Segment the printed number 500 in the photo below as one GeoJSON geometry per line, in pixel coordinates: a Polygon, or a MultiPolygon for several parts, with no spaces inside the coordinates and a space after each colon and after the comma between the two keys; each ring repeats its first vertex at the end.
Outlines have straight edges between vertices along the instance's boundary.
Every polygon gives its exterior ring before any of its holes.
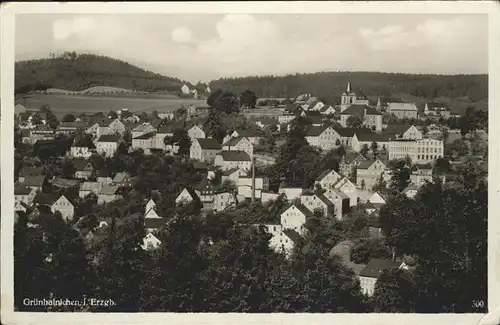
{"type": "Polygon", "coordinates": [[[474,301],[476,300],[472,301],[472,307],[475,308],[483,308],[484,306],[484,301],[480,300],[482,301],[474,301]]]}

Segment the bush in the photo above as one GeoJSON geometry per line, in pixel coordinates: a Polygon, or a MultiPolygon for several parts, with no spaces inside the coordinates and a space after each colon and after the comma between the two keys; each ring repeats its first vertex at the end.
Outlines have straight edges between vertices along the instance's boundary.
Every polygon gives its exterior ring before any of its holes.
{"type": "Polygon", "coordinates": [[[352,248],[350,253],[350,257],[351,261],[357,264],[366,264],[373,258],[391,258],[391,251],[382,241],[377,239],[378,240],[361,240],[356,243],[352,248]]]}

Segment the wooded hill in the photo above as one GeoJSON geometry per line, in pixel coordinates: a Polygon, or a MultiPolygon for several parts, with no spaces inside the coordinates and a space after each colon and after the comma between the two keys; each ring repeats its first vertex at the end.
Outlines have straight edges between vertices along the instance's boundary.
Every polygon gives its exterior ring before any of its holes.
{"type": "Polygon", "coordinates": [[[248,88],[254,91],[259,98],[276,97],[294,97],[306,93],[311,93],[328,104],[338,104],[340,100],[340,95],[346,90],[347,81],[351,82],[352,88],[357,94],[366,96],[371,100],[376,102],[377,96],[390,97],[398,97],[412,101],[437,100],[448,102],[458,102],[466,104],[479,104],[477,108],[485,109],[488,98],[488,75],[446,75],[402,74],[371,72],[318,72],[320,73],[300,74],[281,76],[258,76],[239,78],[223,78],[210,82],[211,89],[228,89],[236,93],[241,93],[248,88]]]}
{"type": "Polygon", "coordinates": [[[192,85],[179,79],[165,76],[142,69],[123,61],[104,56],[89,54],[78,54],[74,52],[67,52],[58,56],[54,55],[50,58],[15,62],[15,87],[16,93],[24,93],[34,90],[44,90],[48,88],[58,88],[73,91],[79,91],[96,86],[107,86],[148,92],[161,91],[178,92],[184,84],[192,85]]]}

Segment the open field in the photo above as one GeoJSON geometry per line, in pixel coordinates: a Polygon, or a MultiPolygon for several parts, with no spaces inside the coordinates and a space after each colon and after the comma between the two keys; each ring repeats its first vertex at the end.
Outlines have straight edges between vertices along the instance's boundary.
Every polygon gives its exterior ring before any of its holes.
{"type": "Polygon", "coordinates": [[[151,98],[137,97],[82,96],[76,95],[47,95],[37,94],[25,99],[16,100],[14,104],[20,104],[31,109],[35,109],[45,104],[49,105],[56,116],[62,116],[68,113],[86,113],[107,112],[120,109],[127,108],[132,112],[150,112],[156,110],[160,112],[172,111],[177,109],[184,105],[186,107],[190,105],[202,106],[206,104],[205,100],[190,99],[172,98],[165,97],[165,98],[155,96],[151,98]]]}

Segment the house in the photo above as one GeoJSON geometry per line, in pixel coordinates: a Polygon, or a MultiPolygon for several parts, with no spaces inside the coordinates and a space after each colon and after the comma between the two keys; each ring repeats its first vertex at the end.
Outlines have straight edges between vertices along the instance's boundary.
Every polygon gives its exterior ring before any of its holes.
{"type": "Polygon", "coordinates": [[[356,187],[348,178],[345,177],[340,180],[334,185],[334,188],[339,190],[343,193],[347,195],[349,197],[350,207],[356,206],[358,203],[359,199],[359,195],[358,191],[356,187]]]}
{"type": "Polygon", "coordinates": [[[85,129],[85,125],[86,124],[81,121],[77,121],[73,122],[61,122],[57,127],[55,133],[58,134],[62,134],[69,135],[84,131],[85,129]]]}
{"type": "Polygon", "coordinates": [[[115,119],[107,119],[101,122],[99,125],[96,136],[99,137],[102,135],[109,135],[118,134],[122,135],[124,134],[126,130],[125,125],[120,121],[121,120],[117,118],[115,119]]]}
{"type": "Polygon", "coordinates": [[[158,115],[158,117],[162,119],[173,120],[175,115],[173,112],[159,112],[158,115]]]}
{"type": "Polygon", "coordinates": [[[147,203],[145,207],[145,215],[147,215],[147,214],[150,210],[155,208],[156,206],[156,204],[153,199],[150,199],[147,203]]]}
{"type": "Polygon", "coordinates": [[[340,136],[335,129],[330,126],[312,126],[307,130],[305,138],[310,145],[318,147],[325,151],[328,151],[332,149],[337,147],[340,143],[340,136]]]}
{"type": "Polygon", "coordinates": [[[19,170],[18,180],[21,184],[25,179],[26,177],[41,176],[43,173],[43,169],[40,167],[30,167],[24,166],[26,167],[22,167],[20,171],[19,170]]]}
{"type": "Polygon", "coordinates": [[[277,200],[280,195],[281,194],[265,191],[261,191],[261,203],[264,204],[268,203],[268,202],[277,200]]]}
{"type": "Polygon", "coordinates": [[[320,110],[321,115],[326,116],[335,114],[336,111],[334,107],[329,105],[324,105],[320,110]]]}
{"type": "Polygon", "coordinates": [[[283,230],[288,229],[294,230],[302,236],[307,234],[306,223],[309,218],[313,217],[313,213],[300,203],[296,203],[291,205],[283,211],[280,215],[281,225],[283,230]]]}
{"type": "Polygon", "coordinates": [[[30,144],[32,143],[30,135],[31,135],[30,130],[23,129],[22,131],[21,129],[21,142],[24,144],[30,144]]]}
{"type": "Polygon", "coordinates": [[[415,118],[415,120],[418,116],[418,110],[417,106],[413,103],[391,102],[389,102],[387,108],[387,112],[392,115],[399,119],[408,118],[408,119],[415,118]]]}
{"type": "Polygon", "coordinates": [[[70,179],[58,177],[56,177],[51,180],[50,181],[50,182],[53,187],[64,188],[64,189],[75,188],[78,186],[79,182],[79,180],[75,179],[70,179]]]}
{"type": "Polygon", "coordinates": [[[357,176],[356,178],[357,186],[362,189],[366,189],[370,190],[375,185],[376,185],[381,176],[383,176],[386,170],[388,169],[387,165],[378,159],[374,160],[366,160],[361,163],[357,168],[357,176]]]}
{"type": "Polygon", "coordinates": [[[294,247],[298,245],[304,241],[304,238],[300,236],[300,234],[293,230],[288,228],[279,231],[278,233],[271,233],[272,236],[269,243],[269,247],[273,249],[278,253],[283,254],[287,257],[289,257],[293,251],[294,247]]]}
{"type": "Polygon", "coordinates": [[[46,183],[46,176],[44,175],[40,175],[38,176],[29,176],[25,177],[22,183],[20,183],[27,187],[31,188],[37,191],[42,191],[44,186],[46,183]]]}
{"type": "Polygon", "coordinates": [[[224,211],[226,209],[233,206],[237,203],[233,193],[225,192],[221,192],[223,193],[218,193],[214,195],[213,206],[213,210],[216,212],[224,211]]]}
{"type": "Polygon", "coordinates": [[[384,129],[383,133],[389,135],[391,139],[411,139],[413,140],[422,139],[423,137],[422,133],[416,126],[412,125],[402,125],[392,124],[394,125],[389,125],[384,129]]]}
{"type": "Polygon", "coordinates": [[[74,212],[75,208],[74,204],[64,195],[58,195],[50,193],[38,193],[35,198],[34,202],[38,207],[43,206],[50,208],[51,212],[54,213],[59,212],[65,220],[72,220],[74,216],[74,212]]]}
{"type": "Polygon", "coordinates": [[[247,176],[248,175],[246,171],[236,168],[226,170],[222,171],[221,179],[221,183],[223,183],[227,181],[230,181],[236,184],[238,183],[238,179],[243,176],[247,176]]]}
{"type": "Polygon", "coordinates": [[[92,154],[95,151],[96,147],[95,145],[89,138],[85,137],[81,137],[81,138],[75,141],[70,150],[70,156],[74,158],[83,158],[88,159],[92,154]]]}
{"type": "Polygon", "coordinates": [[[216,155],[214,162],[214,165],[219,167],[223,170],[227,170],[235,168],[241,169],[245,171],[250,171],[252,162],[250,156],[244,151],[223,151],[216,155]]]}
{"type": "Polygon", "coordinates": [[[247,138],[250,142],[252,145],[256,145],[260,143],[261,136],[260,132],[248,129],[246,130],[236,130],[231,133],[230,137],[233,138],[238,137],[247,138]]]}
{"type": "Polygon", "coordinates": [[[108,135],[103,135],[99,137],[95,144],[96,144],[96,149],[97,153],[106,157],[112,157],[116,152],[118,148],[118,146],[120,142],[121,136],[117,134],[106,134],[108,135]]]}
{"type": "Polygon", "coordinates": [[[289,202],[294,200],[295,199],[300,197],[303,193],[303,189],[301,188],[288,187],[284,186],[280,186],[279,191],[278,190],[279,195],[284,195],[289,202]]]}
{"type": "Polygon", "coordinates": [[[377,143],[377,150],[379,151],[388,150],[390,142],[390,136],[386,134],[368,133],[360,132],[362,133],[357,133],[353,136],[352,143],[352,150],[358,152],[365,146],[371,150],[371,145],[372,147],[373,142],[377,143]]]}
{"type": "Polygon", "coordinates": [[[370,215],[374,212],[376,211],[380,211],[381,207],[386,204],[387,199],[383,195],[378,192],[375,192],[369,196],[366,202],[366,206],[365,208],[368,215],[370,215]]]}
{"type": "Polygon", "coordinates": [[[340,144],[344,146],[344,148],[352,148],[352,140],[355,134],[365,133],[369,134],[373,134],[374,133],[371,129],[367,128],[347,128],[341,127],[343,128],[336,127],[335,130],[340,136],[340,144]]]}
{"type": "Polygon", "coordinates": [[[146,251],[153,251],[157,249],[161,244],[161,242],[153,233],[149,232],[143,239],[143,241],[141,245],[141,248],[146,251]]]}
{"type": "Polygon", "coordinates": [[[340,113],[340,119],[339,123],[344,127],[348,127],[348,119],[352,116],[356,116],[360,118],[365,126],[377,132],[381,132],[383,128],[382,120],[383,114],[378,111],[374,108],[366,105],[361,105],[355,104],[351,105],[340,113]]]}
{"type": "Polygon", "coordinates": [[[451,112],[449,108],[446,104],[442,103],[434,102],[426,102],[425,105],[424,109],[424,113],[426,116],[433,117],[439,117],[448,118],[451,116],[451,112]]]}
{"type": "Polygon", "coordinates": [[[401,266],[401,263],[396,263],[391,260],[381,259],[371,259],[365,267],[360,273],[359,276],[361,289],[363,294],[371,297],[374,293],[376,283],[383,271],[398,268],[401,266]]]}
{"type": "Polygon", "coordinates": [[[431,165],[429,164],[415,164],[414,167],[415,169],[411,171],[410,179],[411,183],[416,184],[414,185],[420,186],[425,184],[425,182],[432,182],[433,178],[433,170],[431,165]]]}
{"type": "Polygon", "coordinates": [[[324,172],[320,174],[316,181],[316,184],[321,186],[322,189],[328,189],[333,188],[334,184],[336,184],[342,177],[336,171],[332,169],[329,169],[324,171],[324,172]]]}
{"type": "Polygon", "coordinates": [[[304,194],[300,196],[300,200],[301,204],[305,207],[313,214],[316,210],[321,210],[324,217],[329,217],[334,215],[334,204],[326,197],[322,194],[314,194],[310,195],[304,194]]]}
{"type": "Polygon", "coordinates": [[[14,189],[14,192],[15,204],[22,203],[23,203],[29,206],[32,204],[34,199],[37,192],[35,189],[26,186],[22,184],[18,184],[14,189]]]}
{"type": "Polygon", "coordinates": [[[418,186],[412,183],[406,187],[402,192],[402,194],[406,195],[408,198],[412,199],[417,195],[419,188],[418,186]]]}
{"type": "Polygon", "coordinates": [[[400,139],[396,140],[391,140],[389,144],[389,160],[410,158],[413,163],[433,163],[437,159],[443,157],[444,151],[444,145],[442,140],[423,138],[425,139],[413,140],[400,139]]]}
{"type": "Polygon", "coordinates": [[[361,163],[363,161],[368,159],[359,153],[348,153],[342,157],[340,162],[339,165],[339,174],[345,177],[350,177],[350,176],[361,163]]]}
{"type": "Polygon", "coordinates": [[[190,149],[190,158],[202,162],[213,163],[217,154],[223,149],[216,139],[208,138],[210,139],[200,138],[195,138],[192,142],[190,149]]]}
{"type": "Polygon", "coordinates": [[[127,173],[125,172],[121,172],[116,174],[112,181],[112,184],[121,187],[125,187],[129,188],[135,185],[137,181],[137,178],[133,177],[127,173]]]}
{"type": "Polygon", "coordinates": [[[155,139],[157,134],[153,131],[148,133],[140,134],[136,136],[132,139],[132,148],[136,150],[138,149],[142,149],[144,153],[145,154],[149,154],[151,153],[151,149],[154,149],[155,139]]]}
{"type": "Polygon", "coordinates": [[[80,185],[79,196],[79,197],[83,199],[84,198],[90,194],[93,193],[97,196],[100,192],[102,185],[101,183],[97,182],[84,182],[80,185]]]}
{"type": "Polygon", "coordinates": [[[118,191],[120,186],[108,184],[103,184],[100,191],[99,190],[98,199],[98,204],[103,204],[111,202],[117,200],[121,198],[121,196],[118,191]]]}
{"type": "Polygon", "coordinates": [[[186,204],[195,201],[201,201],[198,195],[193,189],[189,188],[184,188],[181,192],[176,198],[175,203],[178,204],[186,204]]]}
{"type": "Polygon", "coordinates": [[[142,135],[156,132],[156,128],[151,125],[150,123],[146,122],[144,122],[133,129],[131,133],[133,139],[138,137],[142,135]]]}
{"type": "Polygon", "coordinates": [[[267,166],[274,165],[276,162],[276,158],[273,157],[269,155],[259,154],[253,154],[256,166],[267,166]]]}
{"type": "MultiPolygon", "coordinates": [[[[135,124],[140,122],[141,121],[140,117],[134,114],[135,115],[130,115],[122,120],[128,123],[133,123],[135,124]]],[[[161,118],[161,113],[159,113],[159,117],[161,118]]]]}
{"type": "Polygon", "coordinates": [[[331,202],[333,203],[333,214],[338,220],[342,220],[344,215],[349,212],[350,208],[350,197],[337,188],[330,188],[324,192],[321,196],[323,196],[331,202]]]}
{"type": "Polygon", "coordinates": [[[55,132],[49,126],[45,124],[42,124],[35,127],[35,128],[30,131],[30,143],[33,144],[40,140],[53,140],[54,138],[55,132]]]}
{"type": "Polygon", "coordinates": [[[25,203],[26,202],[20,201],[15,200],[14,209],[15,212],[23,212],[25,213],[30,210],[30,206],[25,203]]]}
{"type": "Polygon", "coordinates": [[[181,88],[181,90],[182,94],[187,95],[191,94],[190,93],[190,90],[189,85],[188,87],[185,83],[181,88]]]}
{"type": "Polygon", "coordinates": [[[146,219],[150,218],[159,219],[157,218],[163,219],[157,213],[154,207],[152,208],[151,208],[145,213],[144,218],[146,219]]]}
{"type": "Polygon", "coordinates": [[[94,168],[91,163],[91,162],[81,158],[78,158],[73,160],[73,165],[75,169],[75,172],[74,177],[77,179],[83,179],[87,180],[87,179],[91,178],[94,172],[94,168]]]}
{"type": "Polygon", "coordinates": [[[229,151],[233,150],[234,151],[242,151],[246,152],[249,156],[253,156],[253,145],[251,141],[247,138],[246,137],[236,136],[237,137],[233,137],[223,144],[222,149],[222,150],[229,151]]]}
{"type": "MultiPolygon", "coordinates": [[[[238,195],[247,198],[252,198],[252,177],[244,176],[240,176],[236,184],[237,186],[237,191],[238,195]]],[[[260,198],[262,190],[267,191],[269,186],[269,182],[267,178],[263,177],[255,177],[255,198],[260,198]]]]}
{"type": "Polygon", "coordinates": [[[189,129],[188,132],[188,136],[190,137],[191,141],[194,141],[194,139],[202,138],[206,138],[206,135],[202,128],[199,126],[195,125],[189,129]]]}
{"type": "Polygon", "coordinates": [[[292,114],[284,114],[279,116],[278,117],[278,123],[281,124],[287,124],[289,123],[296,118],[296,115],[292,114]]]}
{"type": "Polygon", "coordinates": [[[105,184],[109,184],[108,185],[112,183],[112,179],[105,170],[100,170],[97,175],[97,182],[101,184],[101,185],[105,184]]]}

